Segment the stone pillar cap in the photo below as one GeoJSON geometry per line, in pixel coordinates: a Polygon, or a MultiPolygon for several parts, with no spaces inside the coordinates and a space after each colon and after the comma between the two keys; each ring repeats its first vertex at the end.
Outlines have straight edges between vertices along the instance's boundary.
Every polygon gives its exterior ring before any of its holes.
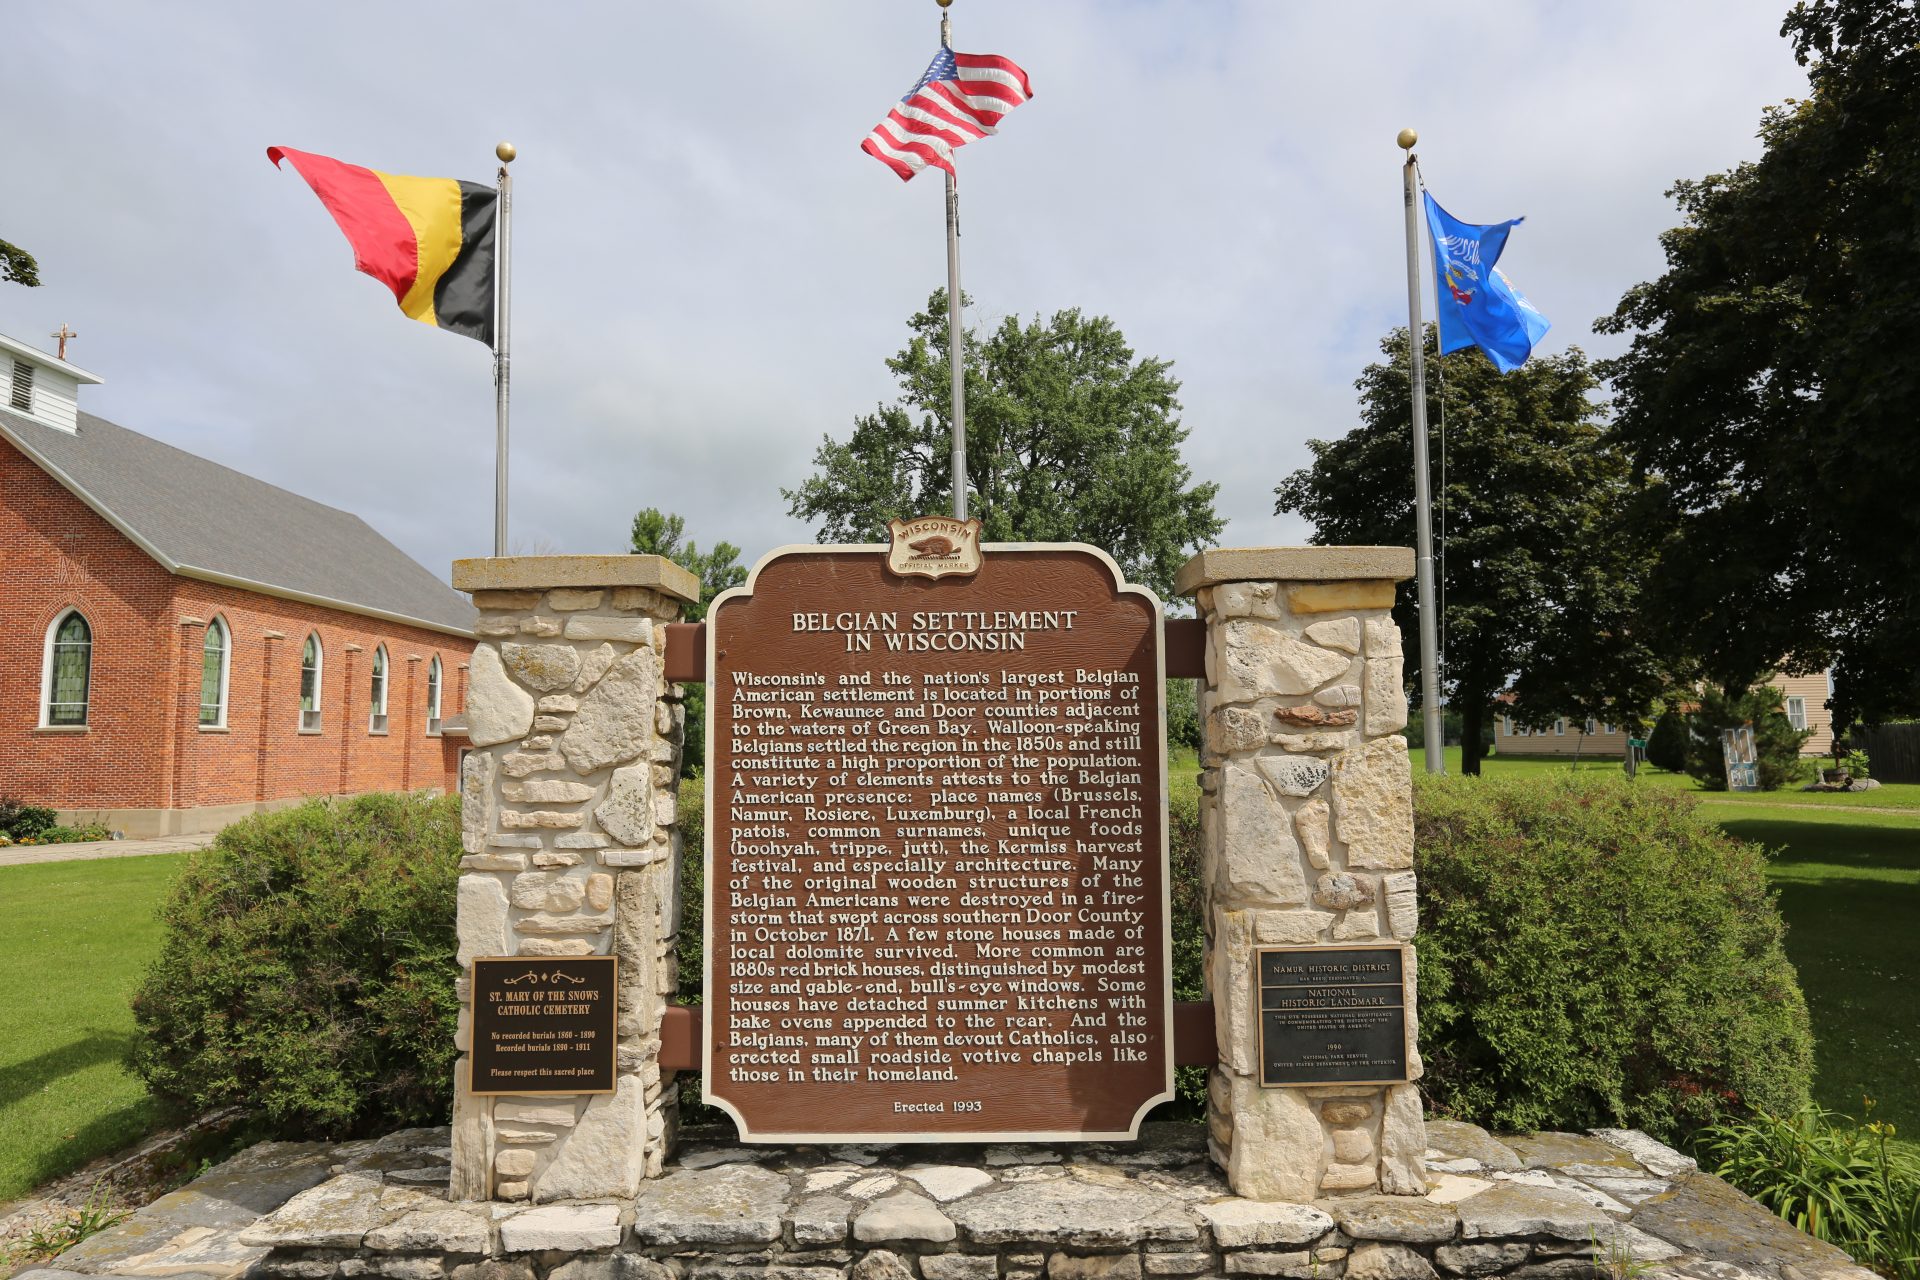
{"type": "Polygon", "coordinates": [[[699,601],[700,580],[691,572],[664,557],[653,555],[559,555],[468,558],[453,561],[452,586],[461,591],[576,589],[620,587],[644,587],[689,603],[699,601]]]}
{"type": "Polygon", "coordinates": [[[1220,548],[1200,551],[1176,572],[1175,589],[1179,594],[1190,595],[1203,588],[1230,582],[1255,581],[1319,581],[1385,579],[1396,582],[1413,577],[1416,568],[1412,548],[1380,546],[1312,546],[1308,547],[1220,548]]]}

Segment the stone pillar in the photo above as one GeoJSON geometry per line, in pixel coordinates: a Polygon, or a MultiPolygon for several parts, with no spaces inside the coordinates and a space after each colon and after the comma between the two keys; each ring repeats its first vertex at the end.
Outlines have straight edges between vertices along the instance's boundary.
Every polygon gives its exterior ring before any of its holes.
{"type": "Polygon", "coordinates": [[[644,1177],[657,1176],[674,1139],[678,1086],[658,1065],[662,1016],[677,986],[680,850],[676,808],[684,715],[680,688],[663,680],[664,628],[700,590],[693,574],[657,556],[548,556],[456,560],[452,582],[472,594],[480,613],[465,706],[470,751],[464,763],[458,926],[461,995],[451,1189],[454,1199],[568,1199],[634,1195],[644,1177]],[[473,956],[611,954],[619,955],[617,1091],[595,1096],[476,1097],[468,1091],[473,956]]]}
{"type": "MultiPolygon", "coordinates": [[[[1415,562],[1408,548],[1326,548],[1213,549],[1195,556],[1176,575],[1177,590],[1193,596],[1207,628],[1206,677],[1198,706],[1203,725],[1201,818],[1207,981],[1215,1012],[1219,1059],[1209,1079],[1210,1152],[1239,1196],[1300,1202],[1345,1191],[1424,1194],[1422,1113],[1416,1085],[1263,1088],[1260,1081],[1254,948],[1262,944],[1335,945],[1413,939],[1416,922],[1411,793],[1400,633],[1390,617],[1396,582],[1412,576],[1415,562]]],[[[1411,952],[1404,986],[1410,1038],[1416,1013],[1411,952]]],[[[1412,1078],[1421,1074],[1417,1053],[1408,1060],[1412,1078]]]]}

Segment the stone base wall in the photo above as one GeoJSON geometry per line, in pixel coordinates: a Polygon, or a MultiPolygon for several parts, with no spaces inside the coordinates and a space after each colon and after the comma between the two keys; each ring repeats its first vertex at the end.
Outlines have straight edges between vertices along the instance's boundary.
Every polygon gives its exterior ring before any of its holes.
{"type": "MultiPolygon", "coordinates": [[[[1415,1085],[1264,1088],[1260,1081],[1255,949],[1262,944],[1338,946],[1412,940],[1416,926],[1410,779],[1400,632],[1390,616],[1396,581],[1411,575],[1412,554],[1392,548],[1296,548],[1202,553],[1179,576],[1207,627],[1206,676],[1198,701],[1203,727],[1200,815],[1207,932],[1206,970],[1220,1056],[1209,1084],[1210,1150],[1238,1195],[1267,1200],[1307,1200],[1330,1193],[1423,1194],[1420,1098],[1415,1085]]],[[[1411,1079],[1421,1074],[1414,1042],[1415,974],[1410,950],[1404,976],[1411,1079]]]]}
{"type": "Polygon", "coordinates": [[[464,854],[459,889],[460,1014],[451,1185],[455,1199],[549,1200],[634,1194],[644,1177],[658,1176],[673,1142],[679,1100],[675,1080],[658,1063],[662,1017],[678,986],[675,946],[680,920],[680,842],[676,817],[684,712],[681,688],[664,681],[665,624],[678,618],[692,576],[654,557],[543,557],[459,563],[455,578],[480,608],[467,704],[470,751],[462,768],[464,854]],[[480,956],[605,956],[619,956],[616,1092],[590,1096],[476,1096],[469,1090],[471,960],[480,956]],[[618,585],[638,577],[654,585],[618,585]]]}

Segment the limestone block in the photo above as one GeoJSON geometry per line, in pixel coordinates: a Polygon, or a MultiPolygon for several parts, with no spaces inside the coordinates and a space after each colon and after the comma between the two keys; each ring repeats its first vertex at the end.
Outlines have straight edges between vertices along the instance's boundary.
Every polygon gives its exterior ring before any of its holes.
{"type": "Polygon", "coordinates": [[[660,846],[649,846],[640,848],[612,848],[603,850],[599,856],[601,864],[608,867],[626,869],[645,867],[661,861],[667,857],[668,850],[660,846]]]}
{"type": "Polygon", "coordinates": [[[1288,584],[1285,594],[1287,607],[1295,614],[1350,612],[1370,609],[1391,608],[1395,592],[1394,583],[1383,579],[1324,582],[1304,582],[1288,584]]]}
{"type": "MultiPolygon", "coordinates": [[[[500,1223],[500,1244],[504,1253],[545,1252],[584,1253],[612,1248],[620,1242],[622,1234],[619,1205],[551,1205],[514,1214],[500,1223]]],[[[542,1189],[553,1172],[551,1166],[539,1181],[542,1189]]],[[[544,1194],[543,1199],[559,1198],[544,1194]]]]}
{"type": "Polygon", "coordinates": [[[818,1194],[801,1198],[792,1210],[790,1217],[796,1243],[803,1245],[838,1245],[845,1242],[849,1228],[849,1217],[854,1203],[842,1197],[829,1194],[818,1194]]]}
{"type": "Polygon", "coordinates": [[[584,860],[580,854],[568,851],[564,852],[543,852],[532,855],[532,865],[540,870],[570,867],[580,865],[584,860]]]}
{"type": "Polygon", "coordinates": [[[1397,657],[1402,654],[1402,632],[1390,616],[1369,617],[1365,622],[1365,652],[1368,657],[1392,656],[1397,657]]]}
{"type": "Polygon", "coordinates": [[[510,753],[501,758],[500,771],[511,777],[522,778],[536,772],[556,770],[564,766],[564,759],[557,753],[543,752],[518,752],[510,753]]]}
{"type": "Polygon", "coordinates": [[[1311,796],[1330,776],[1331,767],[1328,761],[1312,758],[1287,755],[1264,757],[1258,761],[1258,768],[1278,795],[1300,798],[1311,796]]]}
{"type": "Polygon", "coordinates": [[[535,590],[481,589],[472,592],[472,599],[477,608],[485,610],[508,610],[516,612],[526,612],[537,608],[541,601],[543,592],[535,590]]]}
{"type": "Polygon", "coordinates": [[[1324,1192],[1356,1191],[1374,1188],[1378,1180],[1378,1172],[1374,1163],[1370,1161],[1360,1164],[1330,1163],[1321,1177],[1321,1187],[1324,1192]]]}
{"type": "Polygon", "coordinates": [[[547,605],[553,609],[561,612],[578,611],[599,608],[606,592],[599,589],[554,588],[547,593],[547,605]]]}
{"type": "Polygon", "coordinates": [[[492,816],[492,786],[496,773],[496,763],[493,753],[478,750],[469,752],[462,763],[462,847],[466,853],[479,853],[484,847],[492,816]]]}
{"type": "Polygon", "coordinates": [[[1141,1280],[1141,1257],[1135,1253],[1090,1255],[1082,1256],[1056,1252],[1048,1260],[1047,1272],[1048,1280],[1141,1280]]]}
{"type": "Polygon", "coordinates": [[[1273,907],[1306,903],[1306,882],[1289,815],[1263,782],[1261,772],[1238,763],[1224,767],[1217,825],[1219,833],[1217,884],[1230,897],[1250,899],[1273,907]]]}
{"type": "Polygon", "coordinates": [[[1409,1083],[1389,1086],[1382,1123],[1381,1140],[1380,1179],[1382,1190],[1393,1195],[1424,1195],[1428,1189],[1424,1161],[1426,1142],[1421,1102],[1417,1086],[1409,1083]]]}
{"type": "Polygon", "coordinates": [[[537,850],[544,847],[542,839],[539,835],[510,834],[493,833],[488,836],[488,845],[499,848],[537,850]]]}
{"type": "Polygon", "coordinates": [[[537,957],[561,957],[584,956],[599,954],[599,949],[591,942],[583,938],[542,938],[534,937],[521,940],[517,950],[518,955],[537,957]]]}
{"type": "Polygon", "coordinates": [[[612,602],[614,607],[621,610],[653,613],[665,605],[675,613],[678,607],[647,587],[637,586],[620,586],[614,588],[612,602]]]}
{"type": "Polygon", "coordinates": [[[516,876],[511,884],[510,897],[514,906],[524,910],[563,912],[571,911],[580,905],[586,896],[586,887],[581,879],[550,871],[535,871],[516,876]]]}
{"type": "Polygon", "coordinates": [[[521,1148],[500,1151],[495,1157],[494,1166],[496,1173],[504,1178],[521,1179],[532,1173],[536,1163],[536,1155],[533,1151],[521,1148]]]}
{"type": "Polygon", "coordinates": [[[1297,839],[1311,866],[1317,869],[1325,869],[1330,866],[1329,845],[1329,830],[1330,810],[1326,800],[1317,796],[1309,799],[1295,811],[1294,817],[1297,839]]]}
{"type": "Polygon", "coordinates": [[[752,1164],[731,1164],[712,1169],[676,1171],[649,1187],[647,1196],[634,1204],[633,1234],[638,1243],[648,1246],[730,1245],[765,1245],[780,1240],[791,1187],[787,1176],[752,1164]]]}
{"type": "Polygon", "coordinates": [[[1301,705],[1283,706],[1275,711],[1276,719],[1286,726],[1303,729],[1345,728],[1356,723],[1358,712],[1350,707],[1332,708],[1313,703],[1306,703],[1301,705]]]}
{"type": "Polygon", "coordinates": [[[603,873],[596,873],[586,880],[586,900],[589,906],[596,910],[604,910],[612,906],[614,890],[613,876],[603,873]]]}
{"type": "Polygon", "coordinates": [[[543,714],[570,714],[578,710],[578,699],[570,694],[550,694],[539,699],[536,705],[537,712],[543,714]]]}
{"type": "Polygon", "coordinates": [[[914,1274],[910,1262],[887,1250],[872,1250],[862,1256],[847,1274],[851,1280],[914,1280],[914,1274]]]}
{"type": "Polygon", "coordinates": [[[1313,697],[1314,702],[1322,706],[1332,708],[1358,708],[1361,704],[1361,688],[1356,684],[1339,684],[1316,692],[1313,697]]]}
{"type": "Polygon", "coordinates": [[[656,997],[660,982],[660,934],[653,899],[653,874],[643,871],[625,871],[616,878],[614,890],[617,905],[614,950],[619,959],[621,978],[618,1003],[621,1013],[640,1015],[649,1032],[658,1022],[665,1002],[656,997]]]}
{"type": "Polygon", "coordinates": [[[1356,654],[1360,651],[1361,635],[1360,623],[1356,617],[1324,620],[1307,626],[1304,632],[1306,638],[1326,648],[1335,649],[1348,654],[1356,654]]]}
{"type": "Polygon", "coordinates": [[[505,889],[494,875],[460,875],[457,890],[457,925],[458,941],[457,962],[464,970],[476,956],[499,956],[512,954],[511,930],[508,921],[508,897],[505,889]]]}
{"type": "Polygon", "coordinates": [[[1379,922],[1375,910],[1369,907],[1345,912],[1332,928],[1332,939],[1337,942],[1353,942],[1374,940],[1379,937],[1379,922]]]}
{"type": "Polygon", "coordinates": [[[558,915],[539,913],[520,918],[516,926],[519,932],[529,934],[559,935],[596,933],[613,924],[613,916],[609,913],[558,915]]]}
{"type": "Polygon", "coordinates": [[[1214,589],[1213,610],[1220,618],[1230,618],[1254,616],[1276,620],[1280,615],[1277,584],[1270,582],[1234,582],[1221,585],[1214,589]]]}
{"type": "Polygon", "coordinates": [[[1355,1163],[1365,1161],[1373,1155],[1373,1142],[1370,1134],[1364,1130],[1355,1128],[1335,1129],[1332,1135],[1334,1161],[1346,1163],[1355,1163]]]}
{"type": "Polygon", "coordinates": [[[1345,842],[1348,867],[1370,870],[1403,870],[1413,866],[1413,829],[1410,767],[1405,738],[1395,735],[1375,739],[1333,761],[1333,812],[1339,836],[1345,842]]]}
{"type": "MultiPolygon", "coordinates": [[[[367,1234],[364,1244],[367,1249],[384,1252],[437,1253],[476,1255],[487,1253],[489,1245],[488,1221],[479,1213],[443,1206],[431,1209],[417,1209],[367,1234]]],[[[433,1273],[440,1274],[437,1262],[433,1273]]]]}
{"type": "Polygon", "coordinates": [[[999,1272],[998,1258],[994,1255],[936,1254],[921,1257],[921,1273],[925,1280],[998,1280],[999,1272]]]}
{"type": "Polygon", "coordinates": [[[1277,734],[1271,740],[1273,744],[1289,752],[1304,753],[1332,753],[1346,750],[1352,743],[1352,734],[1343,732],[1328,732],[1307,734],[1277,734]]]}
{"type": "MultiPolygon", "coordinates": [[[[1313,1184],[1308,1182],[1291,1203],[1265,1203],[1289,1198],[1278,1196],[1253,1197],[1235,1187],[1243,1198],[1221,1200],[1196,1206],[1196,1211],[1211,1225],[1216,1243],[1228,1249],[1270,1244],[1303,1245],[1312,1243],[1334,1229],[1333,1221],[1327,1213],[1304,1202],[1314,1195],[1313,1184]]],[[[1320,1137],[1317,1120],[1314,1124],[1311,1145],[1317,1172],[1320,1137]]],[[[1269,1097],[1299,1099],[1293,1090],[1268,1090],[1269,1097]]]]}
{"type": "Polygon", "coordinates": [[[1395,1243],[1367,1243],[1354,1248],[1347,1260],[1345,1275],[1350,1280],[1433,1280],[1436,1274],[1432,1266],[1422,1254],[1407,1245],[1395,1243]]]}
{"type": "Polygon", "coordinates": [[[655,824],[653,808],[654,796],[650,767],[643,763],[615,769],[607,799],[594,810],[594,816],[599,825],[616,840],[625,845],[643,845],[651,840],[655,824]]]}
{"type": "MultiPolygon", "coordinates": [[[[646,1112],[643,1086],[635,1076],[617,1077],[615,1094],[592,1096],[534,1186],[535,1198],[542,1201],[633,1196],[639,1189],[646,1150],[645,1134],[646,1112]]],[[[618,1206],[609,1206],[617,1218],[618,1206]]]]}
{"type": "Polygon", "coordinates": [[[1213,932],[1213,944],[1207,954],[1209,969],[1208,988],[1212,998],[1219,1062],[1244,1075],[1258,1069],[1257,1029],[1253,1023],[1253,1004],[1252,912],[1225,911],[1216,913],[1213,932]]]}
{"type": "Polygon", "coordinates": [[[1326,932],[1335,919],[1334,913],[1314,910],[1289,910],[1285,911],[1259,911],[1254,913],[1256,941],[1263,944],[1310,944],[1324,940],[1326,932]]]}
{"type": "Polygon", "coordinates": [[[957,1235],[957,1227],[931,1200],[917,1193],[902,1190],[876,1200],[853,1219],[853,1233],[856,1240],[867,1243],[920,1242],[943,1243],[953,1241],[957,1235]]]}
{"type": "Polygon", "coordinates": [[[577,773],[584,774],[633,759],[646,749],[652,737],[653,706],[660,692],[660,658],[650,649],[636,649],[615,663],[586,696],[559,746],[569,766],[577,773]]]}
{"type": "Polygon", "coordinates": [[[1266,746],[1267,738],[1266,727],[1257,711],[1251,708],[1239,706],[1227,706],[1216,709],[1208,718],[1204,745],[1211,752],[1222,756],[1266,746]]]}
{"type": "Polygon", "coordinates": [[[562,633],[562,625],[559,619],[549,616],[533,615],[522,618],[518,629],[521,634],[545,638],[559,637],[562,633]]]}
{"type": "Polygon", "coordinates": [[[1329,681],[1346,673],[1351,665],[1347,657],[1297,639],[1275,623],[1257,619],[1235,619],[1222,624],[1216,632],[1222,658],[1217,690],[1223,702],[1244,702],[1275,695],[1309,694],[1329,681]]]}
{"type": "Polygon", "coordinates": [[[650,618],[577,615],[568,619],[565,628],[566,639],[580,641],[616,641],[651,647],[653,634],[653,622],[650,618]]]}
{"type": "Polygon", "coordinates": [[[1395,939],[1410,940],[1416,935],[1418,919],[1417,887],[1415,873],[1408,871],[1386,875],[1382,880],[1390,932],[1395,939]]]}
{"type": "Polygon", "coordinates": [[[1318,877],[1313,898],[1314,904],[1333,911],[1345,911],[1372,905],[1377,898],[1374,877],[1343,872],[1327,872],[1318,877]]]}
{"type": "Polygon", "coordinates": [[[487,852],[463,856],[459,863],[461,870],[486,871],[521,871],[527,869],[528,857],[524,853],[503,853],[487,852]]]}
{"type": "Polygon", "coordinates": [[[1443,1270],[1457,1275],[1472,1276],[1488,1276],[1504,1272],[1526,1260],[1532,1247],[1524,1241],[1480,1244],[1443,1245],[1436,1250],[1436,1259],[1443,1270]]]}
{"type": "Polygon", "coordinates": [[[502,617],[482,618],[476,622],[474,630],[476,637],[487,638],[497,638],[518,634],[518,617],[502,617]]]}
{"type": "Polygon", "coordinates": [[[577,803],[593,798],[594,789],[586,785],[563,780],[541,780],[528,782],[510,781],[503,784],[501,790],[502,798],[511,803],[577,803]]]}
{"type": "Polygon", "coordinates": [[[586,653],[582,660],[580,671],[573,685],[573,693],[583,693],[599,681],[615,660],[616,652],[611,644],[603,643],[597,648],[586,653]]]}
{"type": "Polygon", "coordinates": [[[521,811],[515,810],[502,810],[497,817],[501,827],[508,830],[545,829],[557,830],[578,828],[584,825],[584,814],[547,810],[521,811]]]}
{"type": "Polygon", "coordinates": [[[1321,1109],[1322,1118],[1327,1124],[1337,1126],[1350,1126],[1362,1124],[1371,1117],[1373,1110],[1372,1104],[1362,1101],[1341,1101],[1325,1104],[1321,1109]]]}
{"type": "MultiPolygon", "coordinates": [[[[458,1084],[454,1094],[451,1137],[452,1149],[449,1194],[455,1200],[487,1199],[491,1188],[491,1105],[495,1099],[477,1097],[458,1084]]],[[[459,1082],[468,1079],[470,1075],[464,1065],[456,1065],[454,1079],[459,1082]]]]}
{"type": "Polygon", "coordinates": [[[606,836],[590,832],[570,832],[556,836],[553,843],[556,849],[599,849],[607,847],[611,842],[606,836]]]}
{"type": "Polygon", "coordinates": [[[669,791],[658,791],[655,795],[653,805],[653,815],[655,824],[663,828],[673,826],[677,819],[677,796],[669,791]]]}
{"type": "Polygon", "coordinates": [[[536,731],[543,733],[557,733],[563,731],[567,726],[566,720],[561,717],[546,715],[537,715],[533,726],[536,731]]]}
{"type": "Polygon", "coordinates": [[[1385,657],[1368,657],[1365,666],[1365,732],[1369,735],[1396,733],[1405,727],[1408,713],[1408,701],[1402,677],[1402,664],[1398,656],[1385,657]]]}
{"type": "Polygon", "coordinates": [[[569,685],[578,675],[581,659],[579,651],[570,644],[508,644],[501,645],[500,656],[506,671],[522,684],[534,689],[547,692],[569,685]]]}
{"type": "Polygon", "coordinates": [[[532,695],[512,681],[503,666],[499,652],[491,645],[482,644],[476,647],[471,658],[466,709],[469,741],[473,747],[490,746],[524,736],[532,726],[534,702],[532,695]]]}

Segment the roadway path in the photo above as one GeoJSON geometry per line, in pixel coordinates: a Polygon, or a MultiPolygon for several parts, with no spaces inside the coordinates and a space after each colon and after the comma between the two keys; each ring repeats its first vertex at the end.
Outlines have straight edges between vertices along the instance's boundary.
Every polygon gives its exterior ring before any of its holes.
{"type": "Polygon", "coordinates": [[[82,842],[66,844],[0,847],[0,866],[82,860],[94,860],[174,853],[204,848],[212,843],[215,832],[157,838],[82,842]]]}

